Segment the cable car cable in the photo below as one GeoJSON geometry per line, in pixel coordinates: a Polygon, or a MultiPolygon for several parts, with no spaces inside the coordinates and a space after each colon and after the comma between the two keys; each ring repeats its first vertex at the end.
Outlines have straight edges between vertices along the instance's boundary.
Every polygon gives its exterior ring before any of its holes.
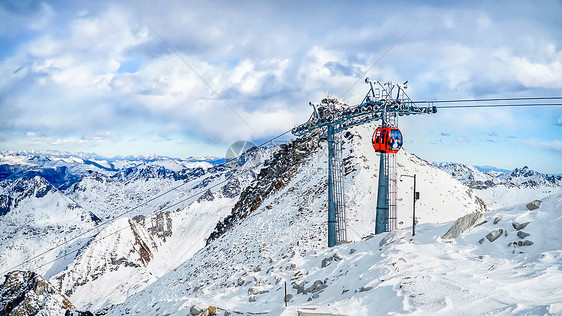
{"type": "Polygon", "coordinates": [[[390,47],[381,55],[369,69],[364,72],[361,76],[340,98],[340,100],[344,100],[343,99],[363,78],[393,49],[410,31],[417,23],[414,23],[411,27],[404,32],[390,47]]]}
{"type": "Polygon", "coordinates": [[[562,106],[562,103],[529,103],[527,104],[492,104],[484,105],[480,104],[470,105],[461,105],[441,106],[437,106],[438,109],[444,109],[467,108],[484,108],[507,107],[539,107],[558,106],[562,106]]]}
{"type": "Polygon", "coordinates": [[[433,101],[429,100],[413,101],[413,103],[446,103],[469,102],[481,102],[504,101],[514,101],[537,100],[558,100],[562,99],[561,95],[554,97],[524,97],[502,98],[491,98],[477,99],[473,99],[439,100],[435,100],[433,101]]]}
{"type": "Polygon", "coordinates": [[[249,127],[251,131],[255,131],[249,124],[230,104],[199,74],[194,68],[190,66],[184,58],[182,58],[180,54],[158,33],[149,25],[148,26],[171,51],[199,78],[222,102],[228,106],[235,115],[249,127]]]}

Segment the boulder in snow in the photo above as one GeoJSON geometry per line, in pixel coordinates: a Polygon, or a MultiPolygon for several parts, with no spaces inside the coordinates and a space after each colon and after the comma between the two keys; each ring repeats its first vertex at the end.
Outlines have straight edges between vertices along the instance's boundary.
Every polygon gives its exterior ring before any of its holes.
{"type": "Polygon", "coordinates": [[[524,239],[531,234],[522,231],[518,231],[517,234],[517,235],[520,239],[524,239]]]}
{"type": "Polygon", "coordinates": [[[476,213],[471,213],[457,219],[451,228],[440,238],[445,239],[453,239],[457,237],[461,234],[485,222],[485,220],[482,213],[478,212],[474,212],[476,213]]]}
{"type": "Polygon", "coordinates": [[[542,201],[540,200],[534,200],[526,205],[527,209],[531,211],[539,208],[542,201]]]}
{"type": "Polygon", "coordinates": [[[299,294],[304,293],[305,289],[306,281],[302,280],[298,280],[292,283],[292,285],[293,289],[297,290],[297,294],[299,294]]]}
{"type": "Polygon", "coordinates": [[[239,277],[241,278],[238,278],[236,285],[239,286],[240,286],[244,285],[245,281],[243,277],[239,277]]]}
{"type": "Polygon", "coordinates": [[[395,230],[390,232],[380,241],[379,246],[382,247],[388,245],[397,241],[405,237],[405,231],[401,230],[395,230]]]}
{"type": "Polygon", "coordinates": [[[321,280],[316,280],[309,288],[305,289],[303,293],[305,294],[310,293],[315,293],[320,291],[328,287],[328,285],[321,280]]]}
{"type": "Polygon", "coordinates": [[[206,307],[202,305],[198,304],[194,305],[190,308],[190,315],[194,315],[193,316],[197,315],[201,315],[206,309],[206,307]]]}
{"type": "Polygon", "coordinates": [[[515,223],[512,223],[513,228],[517,230],[520,230],[525,228],[530,222],[523,223],[519,223],[513,222],[515,223]]]}
{"type": "Polygon", "coordinates": [[[263,294],[269,292],[258,287],[251,287],[248,289],[248,293],[250,296],[255,295],[263,294]]]}
{"type": "Polygon", "coordinates": [[[285,297],[285,302],[289,302],[293,297],[293,295],[291,294],[287,294],[285,297]]]}
{"type": "Polygon", "coordinates": [[[498,216],[496,216],[494,219],[493,224],[496,224],[502,219],[498,216]]]}
{"type": "Polygon", "coordinates": [[[503,230],[501,229],[497,229],[493,231],[486,235],[486,237],[490,242],[494,242],[496,240],[503,234],[503,230]]]}

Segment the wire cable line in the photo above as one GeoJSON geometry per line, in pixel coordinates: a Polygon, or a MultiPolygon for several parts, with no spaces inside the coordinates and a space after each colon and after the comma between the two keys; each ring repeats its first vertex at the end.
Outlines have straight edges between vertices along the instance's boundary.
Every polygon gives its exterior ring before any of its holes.
{"type": "Polygon", "coordinates": [[[251,126],[234,108],[198,73],[172,46],[151,26],[149,24],[148,26],[167,47],[187,66],[206,86],[225,104],[229,107],[232,112],[253,132],[256,132],[251,126]]]}
{"type": "Polygon", "coordinates": [[[408,33],[409,33],[411,29],[413,29],[416,24],[417,23],[415,23],[403,33],[386,51],[380,56],[370,68],[366,70],[348,90],[338,99],[342,100],[363,78],[387,55],[408,33]]]}
{"type": "Polygon", "coordinates": [[[428,100],[412,101],[415,103],[449,103],[472,102],[481,102],[504,101],[517,101],[540,100],[561,100],[562,96],[556,96],[552,97],[521,97],[499,98],[495,98],[473,99],[464,99],[442,100],[428,100]]]}
{"type": "Polygon", "coordinates": [[[462,105],[439,106],[436,107],[439,109],[445,109],[466,108],[491,108],[514,107],[537,107],[562,106],[562,103],[527,103],[525,104],[484,104],[462,105]]]}
{"type": "MultiPolygon", "coordinates": [[[[138,209],[143,206],[188,184],[190,182],[183,182],[183,183],[172,188],[151,198],[146,201],[139,204],[96,226],[81,233],[38,254],[15,265],[9,269],[1,273],[0,274],[1,275],[14,270],[41,257],[48,253],[72,242],[92,232],[97,230],[101,227],[113,222],[121,217],[138,209]]],[[[206,192],[206,190],[227,182],[229,178],[205,190],[193,194],[184,199],[159,211],[165,210],[177,205],[206,192]]],[[[265,141],[256,147],[262,147],[292,131],[288,130],[265,141]]],[[[80,250],[82,247],[78,249],[70,252],[49,262],[36,266],[37,267],[42,267],[50,263],[54,262],[80,250]]],[[[239,157],[234,157],[226,160],[223,164],[229,163],[239,157]]]]}

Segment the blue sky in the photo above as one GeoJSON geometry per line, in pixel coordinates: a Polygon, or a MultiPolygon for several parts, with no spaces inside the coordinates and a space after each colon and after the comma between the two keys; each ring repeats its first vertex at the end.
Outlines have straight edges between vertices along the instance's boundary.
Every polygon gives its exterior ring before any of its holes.
{"type": "MultiPolygon", "coordinates": [[[[409,81],[408,93],[415,100],[562,95],[562,1],[550,1],[416,2],[377,3],[373,1],[309,1],[255,2],[209,1],[202,2],[104,1],[1,1],[0,9],[0,150],[57,150],[75,152],[94,152],[106,156],[140,154],[154,154],[178,157],[213,155],[221,157],[235,140],[247,139],[258,142],[281,133],[306,120],[311,112],[308,101],[317,102],[328,93],[339,98],[409,27],[414,27],[367,75],[373,79],[401,82],[409,81]],[[165,46],[151,28],[160,34],[204,80],[226,100],[228,107],[175,55],[165,46]]],[[[399,123],[405,138],[405,149],[431,161],[451,161],[513,169],[526,165],[541,172],[562,173],[562,107],[553,108],[441,110],[436,115],[402,118],[399,123]]],[[[368,88],[360,82],[343,100],[350,104],[359,103],[368,88]]]]}

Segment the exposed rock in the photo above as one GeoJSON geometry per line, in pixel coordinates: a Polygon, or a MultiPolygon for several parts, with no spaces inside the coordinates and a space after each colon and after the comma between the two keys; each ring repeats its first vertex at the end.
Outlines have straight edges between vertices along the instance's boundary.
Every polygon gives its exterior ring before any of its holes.
{"type": "Polygon", "coordinates": [[[197,202],[202,203],[200,202],[207,201],[213,201],[215,198],[213,194],[210,189],[209,189],[198,198],[197,202]]]}
{"type": "Polygon", "coordinates": [[[157,212],[153,214],[148,216],[138,215],[132,218],[133,220],[142,225],[153,237],[157,237],[166,243],[166,237],[172,237],[172,219],[169,211],[164,211],[162,212],[157,212]]]}
{"type": "Polygon", "coordinates": [[[253,277],[254,283],[257,287],[258,286],[262,284],[262,282],[261,278],[258,277],[260,276],[255,276],[253,277]]]}
{"type": "Polygon", "coordinates": [[[494,242],[496,240],[503,234],[503,230],[501,229],[497,229],[493,231],[486,235],[486,237],[490,242],[494,242]]]}
{"type": "Polygon", "coordinates": [[[5,275],[4,283],[0,285],[0,315],[34,315],[38,314],[47,315],[63,315],[67,309],[73,308],[69,300],[59,292],[44,279],[39,275],[30,271],[14,271],[5,275]]]}
{"type": "Polygon", "coordinates": [[[314,293],[312,296],[313,299],[315,299],[319,298],[319,294],[318,293],[314,293]]]}
{"type": "Polygon", "coordinates": [[[485,238],[482,238],[478,241],[480,245],[481,244],[484,242],[485,238]]]}
{"type": "Polygon", "coordinates": [[[517,234],[517,235],[520,239],[524,239],[531,234],[527,233],[526,233],[522,231],[518,231],[517,234]]]}
{"type": "Polygon", "coordinates": [[[94,314],[92,312],[88,311],[79,311],[75,309],[67,309],[64,315],[65,316],[94,316],[94,314]]]}
{"type": "Polygon", "coordinates": [[[248,300],[250,302],[255,302],[259,299],[255,296],[250,296],[248,300]]]}
{"type": "Polygon", "coordinates": [[[255,267],[253,271],[256,272],[258,272],[262,270],[261,268],[262,267],[258,265],[258,266],[255,267]]]}
{"type": "Polygon", "coordinates": [[[529,240],[526,240],[522,242],[521,246],[529,246],[533,245],[533,242],[529,240]]]}
{"type": "Polygon", "coordinates": [[[307,282],[303,280],[296,280],[298,281],[294,281],[292,284],[293,289],[297,290],[297,294],[299,294],[304,293],[305,289],[305,286],[307,282]]]}
{"type": "Polygon", "coordinates": [[[512,223],[513,228],[517,230],[520,230],[525,228],[530,222],[523,223],[519,223],[513,222],[515,223],[512,223]]]}
{"type": "Polygon", "coordinates": [[[352,254],[356,252],[356,249],[352,248],[351,248],[349,252],[349,254],[352,254]]]}
{"type": "Polygon", "coordinates": [[[359,291],[360,292],[364,292],[372,290],[373,287],[371,286],[364,286],[360,288],[359,291]]]}
{"type": "Polygon", "coordinates": [[[328,285],[324,282],[321,280],[316,280],[309,288],[305,289],[303,293],[305,294],[310,293],[315,293],[320,291],[328,287],[328,285]]]}
{"type": "Polygon", "coordinates": [[[222,195],[227,198],[234,198],[238,196],[240,194],[241,190],[241,186],[240,181],[236,178],[232,178],[221,190],[222,195]]]}
{"type": "Polygon", "coordinates": [[[321,267],[324,268],[331,264],[331,263],[333,259],[333,257],[327,257],[329,258],[325,258],[322,260],[321,267]]]}
{"type": "Polygon", "coordinates": [[[497,224],[501,219],[500,217],[496,216],[494,219],[493,224],[497,224]]]}
{"type": "Polygon", "coordinates": [[[340,254],[336,252],[335,254],[334,254],[330,257],[325,258],[322,260],[321,267],[324,268],[331,264],[332,261],[339,261],[343,260],[343,258],[340,254]]]}
{"type": "MultiPolygon", "coordinates": [[[[298,167],[298,163],[310,155],[319,145],[318,141],[304,138],[299,138],[287,144],[281,145],[278,151],[274,153],[271,158],[267,160],[252,184],[244,189],[240,194],[238,201],[232,209],[231,214],[226,217],[216,225],[214,230],[210,235],[206,242],[207,245],[222,235],[261,206],[264,200],[271,194],[278,191],[287,185],[297,171],[298,167]]],[[[248,150],[245,155],[250,155],[259,154],[259,149],[255,147],[248,150]]]]}
{"type": "Polygon", "coordinates": [[[293,295],[291,294],[287,294],[285,297],[285,302],[289,302],[293,297],[293,295]]]}
{"type": "Polygon", "coordinates": [[[190,315],[196,316],[197,315],[201,315],[206,309],[206,307],[202,305],[198,304],[194,305],[190,308],[190,315]]]}
{"type": "Polygon", "coordinates": [[[539,208],[542,201],[540,200],[534,200],[526,205],[527,209],[531,211],[539,208]]]}
{"type": "Polygon", "coordinates": [[[270,291],[264,290],[260,289],[262,288],[256,287],[251,287],[248,289],[248,293],[250,296],[255,295],[263,294],[268,292],[270,291]]]}
{"type": "Polygon", "coordinates": [[[237,286],[241,286],[244,285],[245,281],[243,277],[239,277],[236,283],[237,286]]]}
{"type": "Polygon", "coordinates": [[[472,229],[473,228],[485,222],[485,220],[482,213],[478,212],[468,214],[456,220],[452,227],[440,238],[445,239],[453,239],[457,237],[461,234],[472,229]]]}
{"type": "Polygon", "coordinates": [[[388,233],[380,242],[379,245],[381,247],[388,245],[397,241],[404,238],[406,233],[402,230],[398,229],[388,233]]]}

